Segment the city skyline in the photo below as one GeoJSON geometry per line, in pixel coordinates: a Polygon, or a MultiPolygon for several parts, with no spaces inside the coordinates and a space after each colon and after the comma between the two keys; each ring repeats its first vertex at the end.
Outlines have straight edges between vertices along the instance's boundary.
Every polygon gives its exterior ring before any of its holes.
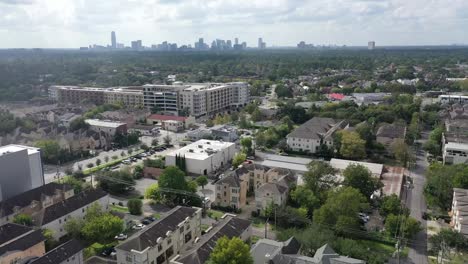
{"type": "Polygon", "coordinates": [[[148,45],[165,41],[182,44],[193,44],[199,37],[208,40],[240,38],[254,48],[260,36],[267,41],[268,46],[295,46],[301,41],[322,45],[332,44],[354,46],[366,46],[369,41],[374,40],[379,46],[398,45],[436,45],[468,43],[468,35],[465,31],[468,16],[464,10],[468,10],[468,1],[454,0],[448,6],[444,0],[435,0],[428,3],[422,0],[407,1],[397,0],[370,1],[362,0],[300,1],[275,0],[271,1],[260,0],[246,1],[169,1],[165,0],[151,1],[127,1],[121,0],[95,3],[90,1],[58,0],[43,1],[35,0],[0,0],[0,36],[3,40],[0,44],[0,48],[75,48],[95,43],[101,45],[109,45],[109,32],[113,31],[117,32],[118,42],[127,45],[132,41],[141,39],[148,45]]]}

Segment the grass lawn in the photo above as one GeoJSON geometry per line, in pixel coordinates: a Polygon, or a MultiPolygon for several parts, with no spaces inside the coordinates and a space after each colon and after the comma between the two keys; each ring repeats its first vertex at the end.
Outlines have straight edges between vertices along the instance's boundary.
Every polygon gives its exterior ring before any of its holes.
{"type": "Polygon", "coordinates": [[[225,214],[224,212],[210,209],[207,213],[208,217],[215,219],[219,219],[225,214]]]}
{"type": "MultiPolygon", "coordinates": [[[[376,241],[368,240],[359,240],[359,244],[365,247],[370,251],[382,254],[382,255],[386,256],[387,259],[391,257],[392,255],[396,250],[394,246],[380,242],[376,241]]],[[[402,255],[404,254],[406,249],[406,257],[408,253],[408,248],[405,248],[402,253],[402,255]]]]}
{"type": "Polygon", "coordinates": [[[111,210],[114,211],[124,213],[129,213],[128,208],[123,206],[115,205],[111,205],[111,210]]]}

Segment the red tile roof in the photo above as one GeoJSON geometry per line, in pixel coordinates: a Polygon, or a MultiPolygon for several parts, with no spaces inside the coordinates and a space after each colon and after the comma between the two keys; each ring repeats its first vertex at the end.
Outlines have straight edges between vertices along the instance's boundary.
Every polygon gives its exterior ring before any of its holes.
{"type": "Polygon", "coordinates": [[[148,115],[148,119],[161,120],[165,121],[167,120],[184,121],[188,118],[187,117],[179,116],[173,116],[165,115],[153,114],[149,116],[148,115]]]}
{"type": "Polygon", "coordinates": [[[345,95],[337,93],[331,93],[330,95],[329,93],[329,98],[335,100],[342,100],[345,96],[345,95]]]}

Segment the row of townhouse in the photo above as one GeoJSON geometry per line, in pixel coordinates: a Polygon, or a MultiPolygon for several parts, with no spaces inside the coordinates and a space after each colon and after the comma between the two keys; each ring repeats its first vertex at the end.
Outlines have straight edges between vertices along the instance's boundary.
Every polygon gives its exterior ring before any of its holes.
{"type": "Polygon", "coordinates": [[[248,193],[255,193],[255,198],[257,211],[261,211],[271,204],[275,204],[281,206],[286,203],[289,190],[296,182],[296,176],[291,170],[282,168],[272,168],[258,164],[245,164],[241,166],[232,173],[215,183],[215,205],[223,207],[242,208],[246,205],[248,193]]]}
{"type": "Polygon", "coordinates": [[[117,263],[122,264],[138,264],[142,263],[153,264],[189,264],[196,263],[201,264],[207,261],[218,239],[224,236],[231,238],[236,236],[240,238],[244,241],[248,241],[251,236],[251,226],[250,221],[237,218],[233,215],[226,214],[219,221],[205,231],[203,236],[201,229],[202,208],[177,206],[168,212],[163,217],[152,223],[116,247],[117,257],[117,263]]]}
{"type": "Polygon", "coordinates": [[[11,264],[21,263],[38,264],[84,264],[83,249],[83,245],[78,241],[74,239],[70,240],[47,252],[46,253],[45,242],[46,238],[44,236],[41,229],[35,229],[26,226],[10,223],[8,223],[0,226],[0,263],[11,264]]]}
{"type": "Polygon", "coordinates": [[[5,224],[14,220],[15,216],[21,214],[25,214],[31,216],[34,225],[41,228],[53,230],[54,239],[59,239],[67,234],[64,227],[67,221],[72,218],[84,219],[86,213],[86,209],[95,203],[99,204],[103,210],[108,210],[109,206],[109,195],[101,189],[88,189],[76,194],[70,185],[53,182],[23,193],[6,200],[0,202],[0,224],[5,224]]]}

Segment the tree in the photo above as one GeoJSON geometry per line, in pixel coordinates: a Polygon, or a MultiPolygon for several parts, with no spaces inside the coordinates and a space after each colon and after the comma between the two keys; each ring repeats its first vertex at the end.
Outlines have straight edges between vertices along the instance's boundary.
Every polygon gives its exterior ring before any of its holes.
{"type": "Polygon", "coordinates": [[[397,195],[393,194],[392,195],[383,197],[380,206],[380,213],[382,216],[386,216],[390,214],[398,215],[401,212],[403,207],[403,212],[404,214],[408,214],[408,210],[405,206],[404,208],[400,199],[397,195]]]}
{"type": "Polygon", "coordinates": [[[39,140],[35,145],[36,147],[41,149],[41,154],[45,161],[49,163],[53,163],[56,164],[60,159],[61,161],[60,154],[61,148],[57,141],[51,140],[39,140]]]}
{"type": "Polygon", "coordinates": [[[442,228],[438,234],[430,236],[429,241],[432,246],[432,250],[438,253],[439,251],[444,249],[445,246],[449,248],[458,252],[461,251],[466,251],[468,245],[468,241],[463,234],[452,229],[446,228],[442,228]]]}
{"type": "Polygon", "coordinates": [[[394,237],[398,234],[400,234],[404,237],[410,239],[421,230],[420,222],[413,218],[405,215],[397,215],[389,214],[385,220],[385,230],[390,236],[394,237]]]}
{"type": "Polygon", "coordinates": [[[94,164],[90,162],[89,164],[88,162],[87,166],[86,164],[87,168],[91,168],[94,167],[94,164]]]}
{"type": "Polygon", "coordinates": [[[81,234],[88,242],[92,242],[105,243],[111,240],[122,231],[123,227],[123,220],[116,216],[114,216],[109,213],[105,213],[100,216],[89,219],[87,219],[82,229],[81,234]]]}
{"type": "Polygon", "coordinates": [[[54,248],[55,248],[58,243],[59,242],[54,239],[54,234],[53,230],[49,229],[43,229],[42,233],[45,239],[45,247],[46,251],[48,251],[54,248]]]}
{"type": "Polygon", "coordinates": [[[105,156],[104,159],[104,160],[107,164],[109,161],[109,156],[105,156]]]}
{"type": "Polygon", "coordinates": [[[143,204],[141,200],[139,199],[129,199],[127,203],[128,211],[129,209],[130,214],[135,215],[141,215],[142,213],[142,208],[143,204]]]}
{"type": "Polygon", "coordinates": [[[251,255],[249,246],[238,237],[234,237],[230,239],[225,236],[218,239],[214,248],[210,256],[208,263],[211,264],[252,264],[254,263],[253,259],[251,255]]]}
{"type": "Polygon", "coordinates": [[[204,188],[204,187],[207,183],[208,185],[208,178],[205,176],[203,175],[196,178],[196,180],[197,184],[202,187],[203,190],[204,188]]]}
{"type": "Polygon", "coordinates": [[[257,108],[252,112],[251,116],[251,120],[255,122],[260,121],[261,121],[263,116],[259,109],[257,108]]]}
{"type": "Polygon", "coordinates": [[[33,221],[31,216],[26,214],[19,214],[14,217],[13,222],[14,223],[27,226],[31,226],[33,225],[33,221]]]}
{"type": "Polygon", "coordinates": [[[145,192],[144,197],[147,199],[151,199],[156,201],[160,201],[162,198],[161,193],[159,189],[159,185],[156,183],[151,185],[145,190],[145,192]]]}
{"type": "Polygon", "coordinates": [[[72,131],[82,130],[86,130],[90,127],[88,126],[90,125],[85,122],[85,118],[81,117],[80,117],[71,121],[69,127],[71,132],[72,131]]]}
{"type": "Polygon", "coordinates": [[[248,155],[253,155],[253,145],[251,137],[245,137],[240,140],[240,143],[242,147],[242,152],[246,153],[248,155]]]}
{"type": "Polygon", "coordinates": [[[73,187],[75,194],[80,193],[83,189],[83,181],[74,177],[75,176],[66,176],[61,179],[62,183],[70,185],[73,187]]]}
{"type": "Polygon", "coordinates": [[[305,186],[297,186],[291,193],[291,199],[298,205],[307,209],[309,216],[311,216],[313,212],[313,210],[317,209],[320,203],[320,201],[315,195],[312,191],[305,186]]]}
{"type": "Polygon", "coordinates": [[[102,163],[101,159],[97,158],[99,159],[96,159],[96,165],[98,166],[102,163]]]}
{"type": "Polygon", "coordinates": [[[121,151],[120,155],[121,157],[125,157],[126,154],[125,151],[121,151]]]}
{"type": "Polygon", "coordinates": [[[311,190],[313,194],[317,196],[322,200],[326,192],[332,188],[338,185],[338,180],[335,174],[335,169],[331,167],[329,163],[327,163],[320,161],[311,161],[307,166],[308,170],[303,176],[304,181],[307,188],[311,190]]]}
{"type": "Polygon", "coordinates": [[[123,169],[119,171],[111,171],[103,172],[103,171],[98,174],[97,178],[99,182],[99,186],[103,189],[109,192],[119,194],[124,193],[131,189],[135,185],[135,181],[132,174],[127,170],[123,169]]]}
{"type": "Polygon", "coordinates": [[[342,185],[352,187],[359,190],[367,199],[370,199],[371,195],[379,188],[382,186],[378,180],[373,178],[372,174],[367,168],[362,165],[358,164],[350,164],[343,172],[344,180],[342,185]]]}
{"type": "Polygon", "coordinates": [[[358,213],[370,207],[365,197],[358,190],[351,187],[344,187],[330,192],[324,205],[314,211],[313,217],[314,223],[322,225],[332,226],[335,231],[342,234],[345,233],[351,229],[359,229],[358,213]]]}
{"type": "Polygon", "coordinates": [[[407,144],[405,143],[403,139],[397,139],[392,143],[391,148],[392,152],[396,159],[397,160],[405,167],[409,166],[409,164],[415,160],[414,154],[407,144]]]}
{"type": "Polygon", "coordinates": [[[117,160],[118,158],[118,156],[114,155],[110,158],[112,158],[112,160],[117,160]]]}
{"type": "Polygon", "coordinates": [[[168,166],[163,172],[160,176],[159,179],[158,183],[160,188],[165,188],[181,190],[188,190],[187,182],[185,178],[185,173],[181,170],[178,168],[174,166],[168,166]]]}
{"type": "Polygon", "coordinates": [[[141,179],[143,176],[143,170],[144,170],[142,166],[140,164],[139,166],[135,166],[133,172],[133,178],[136,179],[141,179]]]}
{"type": "Polygon", "coordinates": [[[149,150],[149,146],[143,143],[143,144],[140,145],[140,149],[145,150],[143,151],[148,151],[149,150]]]}
{"type": "Polygon", "coordinates": [[[155,138],[151,141],[151,145],[154,146],[158,146],[159,142],[157,138],[155,138]]]}
{"type": "Polygon", "coordinates": [[[79,238],[81,234],[81,229],[82,229],[84,225],[84,221],[78,218],[72,218],[68,219],[64,226],[64,228],[68,235],[69,235],[74,238],[79,238]]]}
{"type": "Polygon", "coordinates": [[[240,165],[245,161],[247,156],[242,152],[240,152],[236,154],[233,159],[232,164],[233,167],[236,168],[240,165]]]}
{"type": "Polygon", "coordinates": [[[163,139],[165,145],[167,146],[171,144],[172,140],[172,138],[168,135],[166,135],[163,139]]]}
{"type": "Polygon", "coordinates": [[[340,132],[341,138],[341,142],[340,153],[343,157],[351,159],[361,159],[366,157],[366,153],[365,146],[366,142],[360,138],[359,134],[355,132],[345,131],[347,130],[343,130],[341,131],[340,132]]]}
{"type": "Polygon", "coordinates": [[[130,155],[134,152],[134,149],[132,148],[128,148],[127,153],[128,151],[129,156],[130,155]]]}

